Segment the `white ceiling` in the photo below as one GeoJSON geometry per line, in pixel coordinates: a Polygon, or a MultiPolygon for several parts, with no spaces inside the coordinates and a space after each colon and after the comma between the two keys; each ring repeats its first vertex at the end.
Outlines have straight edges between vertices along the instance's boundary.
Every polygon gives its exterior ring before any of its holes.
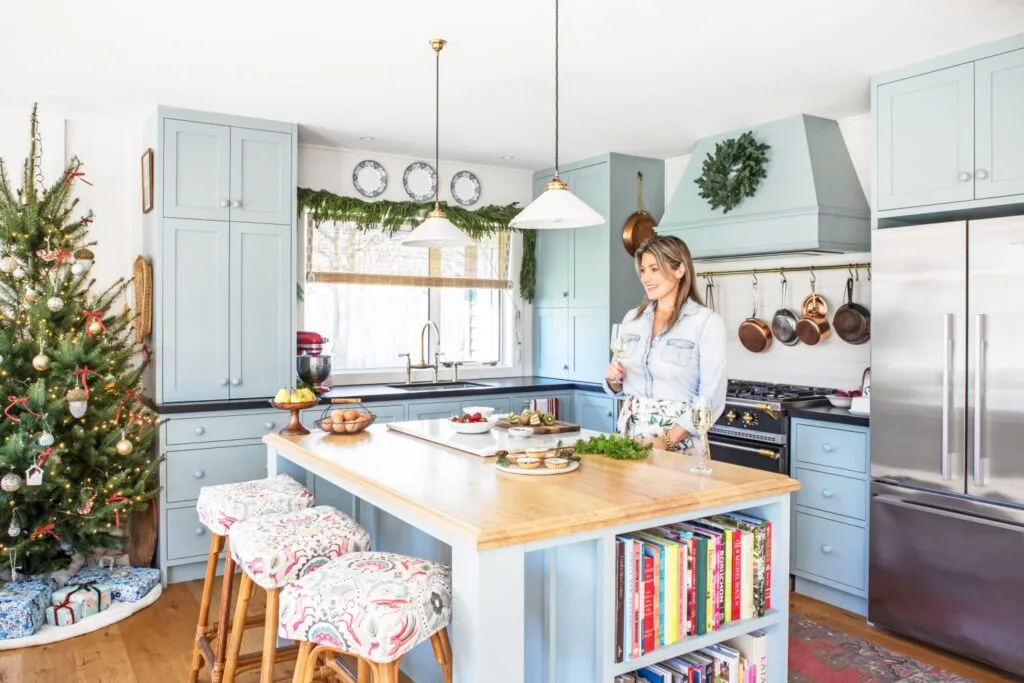
{"type": "MultiPolygon", "coordinates": [[[[299,122],[303,142],[432,157],[434,145],[434,56],[427,40],[440,36],[450,41],[441,56],[441,157],[453,160],[533,169],[552,165],[554,149],[554,0],[393,0],[273,2],[266,0],[53,0],[3,4],[0,91],[5,104],[31,103],[63,111],[143,117],[158,103],[299,122]]],[[[1024,0],[561,0],[561,159],[566,160],[613,151],[665,158],[690,152],[700,136],[801,112],[840,119],[869,112],[868,80],[871,73],[1024,31],[1024,0]]]]}

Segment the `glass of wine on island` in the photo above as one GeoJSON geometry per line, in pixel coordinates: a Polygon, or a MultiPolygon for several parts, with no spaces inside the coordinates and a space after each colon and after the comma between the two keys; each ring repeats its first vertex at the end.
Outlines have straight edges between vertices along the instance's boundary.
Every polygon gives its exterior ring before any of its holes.
{"type": "Polygon", "coordinates": [[[692,472],[703,474],[711,473],[712,469],[706,464],[709,447],[707,433],[713,425],[711,402],[706,396],[696,396],[691,406],[691,419],[694,426],[699,435],[700,442],[697,465],[691,468],[692,472]]]}

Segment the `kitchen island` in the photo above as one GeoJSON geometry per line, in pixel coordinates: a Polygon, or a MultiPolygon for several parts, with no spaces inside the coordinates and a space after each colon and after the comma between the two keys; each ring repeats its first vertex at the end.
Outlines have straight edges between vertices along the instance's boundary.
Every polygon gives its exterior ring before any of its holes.
{"type": "MultiPolygon", "coordinates": [[[[318,504],[344,505],[372,533],[375,549],[410,553],[452,563],[453,576],[453,621],[450,629],[456,683],[612,683],[616,675],[758,629],[768,634],[769,682],[787,680],[790,496],[800,484],[783,475],[715,462],[712,475],[691,474],[692,458],[656,450],[644,461],[616,461],[600,455],[583,455],[580,469],[563,475],[539,477],[508,474],[497,470],[494,461],[393,432],[381,424],[355,435],[331,435],[317,431],[305,436],[266,435],[269,476],[285,472],[314,487],[318,504]],[[719,630],[681,640],[626,662],[616,662],[616,535],[732,511],[741,511],[772,522],[770,609],[764,616],[723,624],[719,630]],[[349,497],[320,494],[327,482],[349,497]],[[423,534],[444,546],[439,552],[422,542],[423,534]],[[421,534],[404,533],[405,525],[421,534]]],[[[419,683],[440,679],[436,666],[425,657],[403,661],[403,669],[419,683]]]]}

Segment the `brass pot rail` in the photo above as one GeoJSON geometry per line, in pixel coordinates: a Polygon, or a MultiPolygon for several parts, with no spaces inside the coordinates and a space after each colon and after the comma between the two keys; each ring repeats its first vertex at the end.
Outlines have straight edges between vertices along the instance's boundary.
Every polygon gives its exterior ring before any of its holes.
{"type": "Polygon", "coordinates": [[[698,272],[697,277],[708,279],[712,279],[725,276],[752,275],[761,275],[780,274],[798,272],[812,272],[835,270],[852,270],[866,269],[868,281],[871,276],[870,272],[871,264],[867,262],[857,263],[811,266],[764,268],[698,272]]]}

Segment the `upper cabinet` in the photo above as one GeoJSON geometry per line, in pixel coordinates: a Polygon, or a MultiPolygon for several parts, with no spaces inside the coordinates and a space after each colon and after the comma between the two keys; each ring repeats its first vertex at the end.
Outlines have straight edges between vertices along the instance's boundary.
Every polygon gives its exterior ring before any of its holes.
{"type": "Polygon", "coordinates": [[[154,184],[155,209],[144,215],[144,247],[154,267],[153,363],[153,392],[156,404],[201,402],[271,397],[279,387],[294,384],[296,209],[297,126],[292,124],[160,107],[146,128],[146,139],[159,159],[154,184]]]}
{"type": "Polygon", "coordinates": [[[872,78],[876,129],[875,212],[882,218],[921,215],[951,214],[965,210],[1013,207],[1024,203],[1024,35],[1012,38],[872,78]]]}

